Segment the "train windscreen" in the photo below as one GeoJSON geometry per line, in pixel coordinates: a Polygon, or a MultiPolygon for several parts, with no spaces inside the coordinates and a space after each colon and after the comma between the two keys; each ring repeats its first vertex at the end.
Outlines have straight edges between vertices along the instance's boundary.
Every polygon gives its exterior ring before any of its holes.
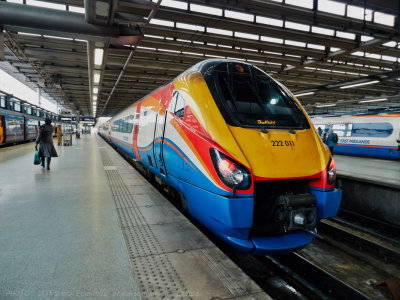
{"type": "Polygon", "coordinates": [[[222,62],[211,66],[202,72],[206,82],[215,100],[217,105],[228,124],[235,126],[255,128],[279,128],[302,129],[311,128],[303,112],[294,99],[278,84],[266,74],[260,70],[250,65],[234,62],[222,62]]]}

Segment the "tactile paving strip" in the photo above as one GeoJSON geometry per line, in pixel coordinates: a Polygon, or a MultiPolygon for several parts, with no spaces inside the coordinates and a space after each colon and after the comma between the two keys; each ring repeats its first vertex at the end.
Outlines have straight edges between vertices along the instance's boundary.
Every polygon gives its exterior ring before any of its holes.
{"type": "MultiPolygon", "coordinates": [[[[189,297],[187,289],[182,280],[164,251],[144,217],[135,201],[134,196],[130,194],[127,187],[118,171],[112,168],[104,168],[110,184],[118,214],[120,223],[126,244],[131,260],[134,273],[143,299],[188,299],[189,297]]],[[[100,151],[104,166],[114,166],[119,164],[114,164],[113,161],[109,156],[106,150],[100,149],[100,151]]],[[[123,167],[129,167],[124,164],[120,165],[123,167]]]]}
{"type": "Polygon", "coordinates": [[[185,218],[160,194],[150,185],[125,161],[111,147],[99,148],[112,192],[122,231],[128,251],[134,276],[141,294],[141,299],[252,299],[272,299],[206,238],[185,218]]]}

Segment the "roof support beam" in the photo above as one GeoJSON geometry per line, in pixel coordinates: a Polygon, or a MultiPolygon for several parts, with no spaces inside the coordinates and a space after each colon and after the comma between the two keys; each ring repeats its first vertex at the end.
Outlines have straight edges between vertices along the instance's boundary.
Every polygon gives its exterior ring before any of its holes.
{"type": "MultiPolygon", "coordinates": [[[[109,95],[106,102],[105,103],[100,114],[101,115],[102,115],[106,107],[112,96],[120,81],[125,72],[132,57],[137,47],[137,43],[132,49],[123,67],[121,72],[118,77],[116,82],[109,95]]],[[[152,10],[147,18],[147,20],[149,23],[156,13],[160,5],[162,0],[158,0],[155,8],[152,10]]],[[[143,27],[143,35],[144,33],[145,27],[144,29],[143,27]]]]}
{"type": "Polygon", "coordinates": [[[4,42],[4,33],[2,28],[0,25],[0,61],[4,61],[5,59],[4,42]]]}
{"type": "Polygon", "coordinates": [[[123,44],[136,43],[141,33],[139,30],[130,28],[122,25],[116,26],[106,26],[90,24],[85,21],[85,17],[81,14],[67,11],[63,11],[32,6],[11,3],[0,1],[0,26],[3,25],[4,29],[11,29],[15,26],[19,31],[30,31],[30,29],[42,30],[46,35],[46,31],[68,33],[70,38],[95,37],[101,37],[112,38],[112,43],[123,44]]]}
{"type": "Polygon", "coordinates": [[[378,46],[382,44],[388,40],[378,39],[374,39],[363,43],[357,47],[352,49],[340,50],[335,52],[331,52],[326,55],[327,56],[319,60],[309,60],[305,61],[300,65],[287,67],[283,70],[284,72],[306,67],[312,66],[333,58],[337,59],[337,58],[345,56],[357,51],[361,51],[370,48],[378,46]]]}
{"type": "Polygon", "coordinates": [[[96,15],[95,10],[96,1],[86,0],[84,0],[85,16],[86,23],[95,24],[96,15]]]}

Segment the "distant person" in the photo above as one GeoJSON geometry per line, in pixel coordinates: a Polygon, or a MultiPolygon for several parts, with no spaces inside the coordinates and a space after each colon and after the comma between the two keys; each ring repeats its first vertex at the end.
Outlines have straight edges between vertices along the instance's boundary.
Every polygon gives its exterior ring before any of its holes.
{"type": "Polygon", "coordinates": [[[322,137],[322,131],[321,127],[318,127],[317,131],[319,136],[322,137]]]}
{"type": "Polygon", "coordinates": [[[53,144],[53,136],[54,128],[51,124],[51,119],[46,118],[45,120],[45,124],[41,126],[40,125],[39,134],[36,139],[35,151],[36,149],[37,151],[38,144],[40,144],[39,149],[39,155],[41,159],[41,164],[44,169],[45,165],[45,159],[46,157],[47,165],[47,170],[50,170],[50,167],[51,157],[58,157],[58,155],[53,144]]]}
{"type": "Polygon", "coordinates": [[[322,137],[321,137],[323,142],[326,144],[327,142],[327,133],[328,132],[324,131],[322,137]]]}
{"type": "Polygon", "coordinates": [[[326,144],[327,144],[332,155],[333,157],[333,151],[335,146],[337,145],[338,141],[338,137],[336,133],[334,133],[332,129],[330,129],[326,140],[326,144]]]}

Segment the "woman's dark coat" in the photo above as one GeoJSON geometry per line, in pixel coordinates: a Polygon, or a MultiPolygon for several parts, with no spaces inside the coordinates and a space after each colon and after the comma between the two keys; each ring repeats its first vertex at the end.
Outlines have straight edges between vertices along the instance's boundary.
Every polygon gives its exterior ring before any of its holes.
{"type": "Polygon", "coordinates": [[[39,156],[44,157],[58,157],[58,155],[53,144],[53,139],[54,127],[51,125],[46,124],[41,126],[40,125],[39,134],[36,140],[36,144],[40,143],[39,148],[39,156]]]}

